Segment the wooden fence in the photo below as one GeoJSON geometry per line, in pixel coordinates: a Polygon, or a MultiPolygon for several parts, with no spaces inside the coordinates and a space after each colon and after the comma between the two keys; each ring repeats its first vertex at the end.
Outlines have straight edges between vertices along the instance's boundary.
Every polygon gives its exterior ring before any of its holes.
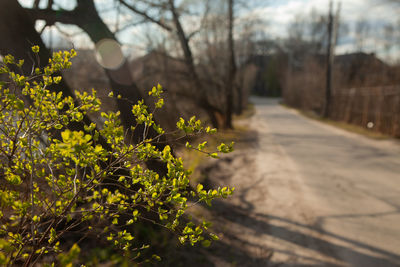
{"type": "Polygon", "coordinates": [[[359,125],[370,129],[376,131],[391,135],[396,137],[400,137],[400,86],[383,86],[381,87],[371,87],[355,88],[336,90],[332,92],[330,115],[332,119],[345,122],[359,125]]]}

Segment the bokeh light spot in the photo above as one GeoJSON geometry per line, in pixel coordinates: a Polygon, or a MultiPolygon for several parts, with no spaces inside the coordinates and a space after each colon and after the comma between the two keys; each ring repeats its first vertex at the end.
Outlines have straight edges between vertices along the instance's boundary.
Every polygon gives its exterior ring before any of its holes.
{"type": "Polygon", "coordinates": [[[96,58],[99,64],[103,67],[109,69],[118,69],[124,62],[124,58],[120,44],[114,40],[110,39],[103,39],[97,43],[96,44],[96,58]]]}

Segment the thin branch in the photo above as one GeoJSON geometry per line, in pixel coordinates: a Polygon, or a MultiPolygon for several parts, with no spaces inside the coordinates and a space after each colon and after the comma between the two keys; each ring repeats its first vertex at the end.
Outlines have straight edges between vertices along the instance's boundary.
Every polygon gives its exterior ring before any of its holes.
{"type": "Polygon", "coordinates": [[[173,30],[171,27],[160,20],[158,20],[152,17],[147,13],[144,11],[142,11],[131,5],[130,5],[123,0],[119,0],[121,4],[122,4],[129,9],[135,13],[142,16],[143,17],[147,20],[151,22],[155,23],[164,29],[170,32],[174,31],[173,30]]]}
{"type": "Polygon", "coordinates": [[[121,7],[120,2],[116,1],[115,3],[117,11],[116,21],[115,32],[113,33],[119,32],[120,19],[121,13],[121,7]]]}
{"type": "Polygon", "coordinates": [[[35,0],[33,6],[34,9],[38,9],[39,7],[40,1],[42,0],[35,0]]]}
{"type": "Polygon", "coordinates": [[[203,29],[205,24],[206,23],[208,14],[210,10],[209,0],[207,0],[205,5],[206,5],[204,13],[202,17],[200,25],[198,29],[190,33],[187,37],[188,40],[192,40],[190,39],[202,30],[200,29],[203,29]]]}
{"type": "Polygon", "coordinates": [[[39,35],[42,35],[44,31],[44,30],[50,25],[46,23],[39,32],[39,35]]]}
{"type": "Polygon", "coordinates": [[[121,32],[131,27],[135,27],[136,26],[144,23],[147,22],[147,19],[143,18],[145,19],[135,22],[129,23],[118,28],[114,33],[115,34],[119,32],[121,32]]]}
{"type": "Polygon", "coordinates": [[[62,34],[62,35],[68,39],[72,39],[70,38],[86,33],[82,30],[72,33],[68,33],[62,29],[56,24],[54,25],[58,32],[62,34]]]}

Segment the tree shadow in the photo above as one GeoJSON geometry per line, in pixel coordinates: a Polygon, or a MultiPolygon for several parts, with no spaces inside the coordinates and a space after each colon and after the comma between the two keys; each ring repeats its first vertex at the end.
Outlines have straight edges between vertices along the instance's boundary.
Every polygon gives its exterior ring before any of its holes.
{"type": "MultiPolygon", "coordinates": [[[[317,217],[317,223],[311,225],[274,215],[257,212],[253,203],[248,201],[248,197],[258,188],[265,177],[261,177],[235,193],[236,204],[231,201],[217,200],[213,202],[213,206],[210,210],[217,229],[223,236],[220,241],[214,242],[210,248],[185,248],[180,252],[184,259],[177,259],[175,264],[162,266],[247,266],[251,267],[262,266],[290,266],[295,267],[318,266],[385,266],[389,267],[400,266],[400,255],[367,243],[362,242],[321,229],[322,221],[333,216],[317,217]],[[279,249],[263,245],[253,241],[248,235],[255,237],[281,241],[293,247],[312,252],[305,256],[303,252],[290,249],[279,249]],[[273,258],[274,254],[279,254],[290,260],[284,262],[279,262],[273,258]],[[243,235],[234,233],[242,230],[247,232],[243,235]]],[[[206,170],[210,175],[207,185],[211,188],[225,183],[230,180],[234,169],[227,170],[217,163],[206,170]],[[219,174],[214,177],[213,173],[219,174]]],[[[364,217],[374,217],[381,218],[388,215],[398,214],[400,209],[393,205],[393,211],[361,214],[345,214],[333,215],[337,219],[364,217]]],[[[276,133],[274,137],[289,143],[288,145],[295,145],[291,135],[276,133]]],[[[258,147],[259,140],[257,135],[245,140],[247,147],[258,147]]],[[[326,142],[326,137],[306,133],[304,139],[317,139],[321,142],[326,142]]],[[[225,163],[230,163],[231,159],[227,159],[225,163]]]]}
{"type": "MultiPolygon", "coordinates": [[[[238,192],[240,207],[229,201],[217,200],[213,202],[213,206],[210,210],[218,225],[222,225],[230,228],[239,227],[254,236],[277,239],[295,246],[301,247],[327,257],[306,256],[291,250],[269,248],[245,239],[246,235],[241,236],[232,234],[230,230],[224,231],[222,228],[223,237],[221,241],[216,242],[208,249],[197,249],[196,253],[209,260],[201,262],[195,259],[187,261],[185,265],[200,266],[291,266],[295,267],[310,266],[382,266],[389,267],[400,266],[400,255],[391,252],[384,249],[324,230],[319,227],[320,223],[309,225],[274,215],[255,212],[255,206],[246,199],[260,184],[262,177],[238,192]],[[286,262],[278,262],[270,260],[276,252],[294,261],[286,262]],[[332,262],[328,260],[322,260],[321,258],[332,259],[332,262]],[[335,260],[341,264],[333,264],[335,260]],[[249,254],[249,250],[256,253],[249,254]],[[310,262],[306,264],[302,262],[310,262]]],[[[378,217],[382,217],[387,215],[398,214],[400,210],[363,214],[350,214],[334,215],[335,218],[378,217]]],[[[325,219],[333,216],[318,217],[317,222],[325,219]]]]}
{"type": "MultiPolygon", "coordinates": [[[[316,226],[303,224],[281,217],[253,212],[254,208],[252,204],[247,202],[245,196],[251,187],[256,186],[256,182],[244,190],[243,189],[240,198],[245,204],[245,208],[234,205],[226,201],[217,200],[213,205],[213,210],[215,217],[228,222],[235,226],[236,224],[249,229],[257,236],[268,236],[285,241],[298,246],[313,250],[330,258],[340,261],[344,260],[341,255],[346,255],[346,259],[350,259],[349,266],[385,266],[392,267],[400,265],[400,255],[387,251],[383,249],[323,230],[316,226]],[[336,241],[340,241],[339,244],[315,236],[315,234],[321,234],[336,241]],[[311,231],[313,235],[303,233],[300,229],[311,231]],[[300,230],[293,230],[293,226],[300,230]],[[281,226],[283,222],[286,226],[281,226]]],[[[319,259],[301,256],[290,251],[280,250],[270,250],[263,256],[254,258],[247,256],[236,259],[240,266],[273,266],[282,264],[285,266],[307,266],[303,264],[278,263],[270,262],[269,260],[273,253],[278,253],[285,254],[290,257],[307,260],[313,262],[312,266],[339,266],[319,259]],[[263,262],[265,265],[258,265],[263,262]]],[[[232,236],[224,235],[231,240],[237,240],[233,243],[241,244],[244,246],[233,246],[228,248],[222,241],[215,245],[221,250],[226,252],[217,254],[221,257],[231,256],[231,257],[247,255],[241,247],[248,246],[258,247],[256,245],[232,236]]],[[[388,215],[387,211],[381,213],[354,215],[341,215],[344,217],[353,217],[372,216],[376,217],[388,215]]],[[[389,213],[399,213],[398,210],[389,213]]],[[[339,218],[342,216],[335,216],[339,218]]]]}

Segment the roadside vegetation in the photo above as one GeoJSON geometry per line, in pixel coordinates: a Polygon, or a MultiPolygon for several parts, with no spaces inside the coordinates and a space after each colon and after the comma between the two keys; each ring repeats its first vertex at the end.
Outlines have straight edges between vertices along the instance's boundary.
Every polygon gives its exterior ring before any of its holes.
{"type": "Polygon", "coordinates": [[[339,121],[337,121],[327,118],[322,117],[314,112],[298,109],[282,104],[284,107],[295,110],[304,116],[308,118],[322,122],[327,124],[347,131],[365,136],[369,138],[379,140],[383,140],[387,139],[391,137],[382,133],[374,131],[373,130],[368,128],[369,127],[364,127],[339,121]]]}

